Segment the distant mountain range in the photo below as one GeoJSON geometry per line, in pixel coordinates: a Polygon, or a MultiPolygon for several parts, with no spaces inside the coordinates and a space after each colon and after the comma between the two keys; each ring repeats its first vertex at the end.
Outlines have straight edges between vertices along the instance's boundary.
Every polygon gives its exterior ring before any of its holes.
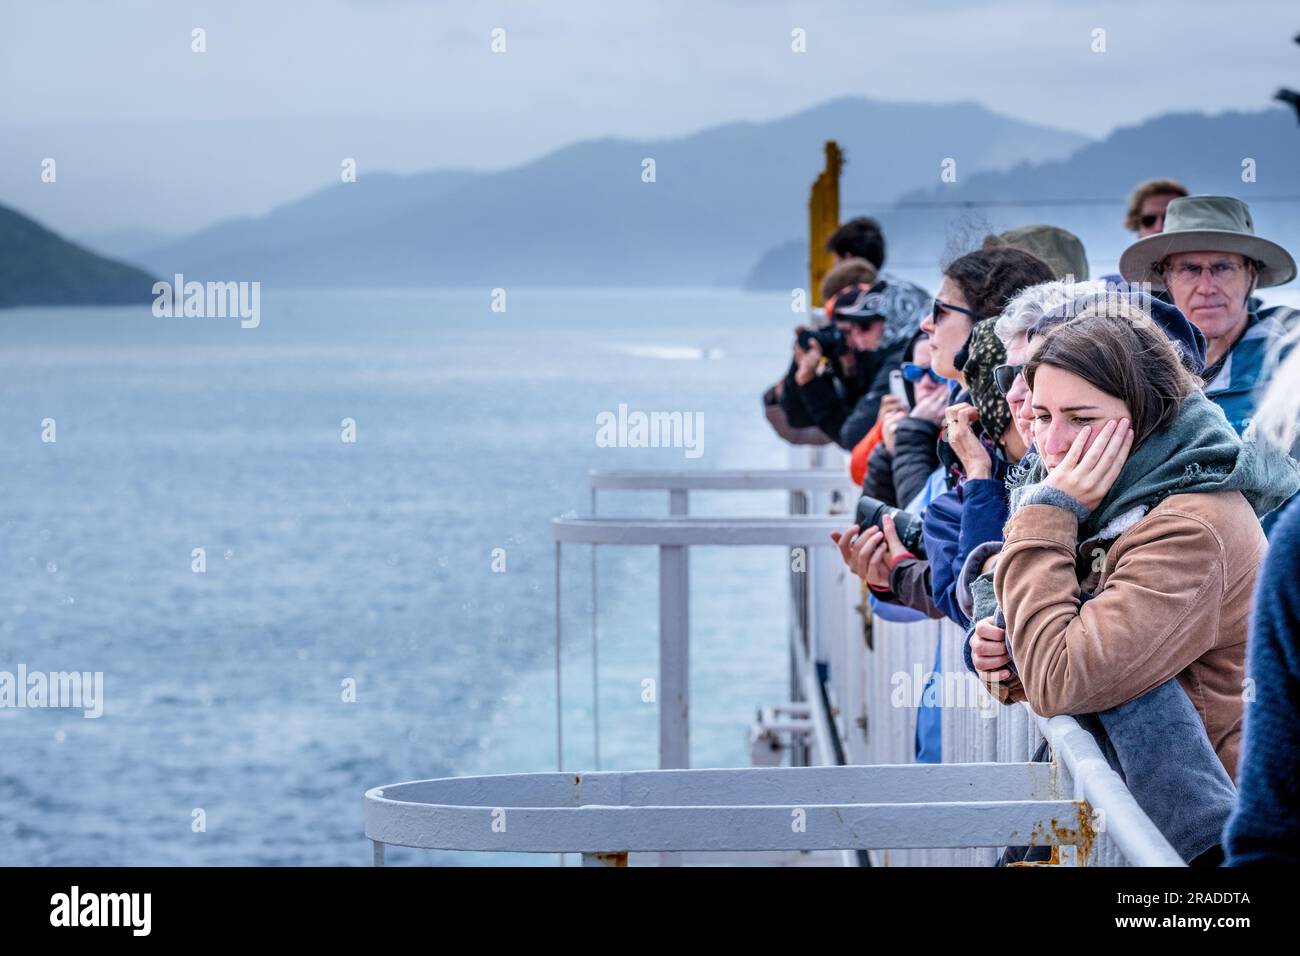
{"type": "MultiPolygon", "coordinates": [[[[319,251],[349,246],[353,234],[382,226],[475,180],[480,174],[456,170],[405,176],[383,173],[369,174],[347,184],[342,183],[279,207],[264,217],[232,219],[189,236],[135,252],[142,261],[158,264],[164,273],[181,272],[204,280],[253,272],[263,281],[279,278],[270,264],[293,260],[309,249],[319,251]]],[[[323,276],[312,284],[335,284],[323,276]]]]}
{"type": "MultiPolygon", "coordinates": [[[[967,250],[985,233],[1043,221],[1070,229],[1084,240],[1095,275],[1114,269],[1120,253],[1135,238],[1121,225],[1127,196],[1138,182],[1153,177],[1173,177],[1196,193],[1233,195],[1251,204],[1256,230],[1300,255],[1300,132],[1294,112],[1280,107],[1253,112],[1231,112],[1213,116],[1196,113],[1164,115],[1133,126],[1119,128],[1102,141],[1089,143],[1066,157],[1044,162],[1019,164],[1009,169],[962,174],[959,160],[958,181],[910,191],[895,202],[864,210],[880,220],[889,242],[886,269],[938,271],[940,261],[967,250]],[[1253,160],[1254,182],[1243,182],[1246,160],[1253,160]]],[[[787,242],[770,247],[758,258],[744,285],[752,289],[789,289],[807,284],[807,240],[797,230],[787,242]]],[[[841,194],[851,200],[854,192],[845,189],[841,194]]]]}
{"type": "Polygon", "coordinates": [[[151,300],[153,277],[137,268],[99,255],[64,239],[13,209],[0,205],[0,307],[60,305],[99,305],[145,303],[151,300]]]}
{"type": "MultiPolygon", "coordinates": [[[[416,175],[363,173],[355,183],[338,183],[254,218],[233,219],[183,238],[162,241],[134,230],[89,237],[85,243],[115,258],[128,258],[163,278],[182,271],[187,280],[258,280],[269,286],[740,286],[789,289],[806,283],[806,201],[827,138],[837,138],[847,155],[841,192],[843,218],[866,212],[882,220],[889,240],[889,269],[934,272],[942,258],[968,249],[985,231],[1046,220],[1076,231],[1089,247],[1095,273],[1111,267],[1129,238],[1121,226],[1124,199],[1137,180],[1162,174],[1182,178],[1195,192],[1221,192],[1259,200],[1300,196],[1299,132],[1292,114],[1280,108],[1247,113],[1169,115],[1117,130],[1102,141],[1018,121],[973,104],[899,104],[847,97],[768,123],[735,123],[663,141],[594,140],[581,142],[500,173],[443,169],[416,175]],[[940,163],[949,156],[957,160],[957,182],[940,183],[940,163]],[[1242,162],[1253,159],[1256,182],[1242,182],[1242,162]],[[654,160],[654,182],[642,181],[645,159],[654,160]]],[[[146,273],[67,242],[17,212],[0,208],[0,303],[144,301],[151,285],[146,273]]],[[[1254,206],[1258,231],[1300,249],[1300,202],[1260,201],[1254,206]]]]}
{"type": "Polygon", "coordinates": [[[183,272],[188,279],[247,279],[289,286],[562,285],[739,285],[761,252],[780,236],[797,234],[806,219],[807,192],[827,138],[836,137],[846,150],[845,193],[887,202],[937,179],[940,160],[960,145],[963,165],[971,173],[1067,156],[1088,141],[1080,135],[1017,121],[971,103],[939,105],[886,103],[847,97],[768,123],[733,123],[680,138],[659,141],[597,140],[578,143],[516,168],[494,173],[443,171],[416,176],[362,175],[356,183],[339,183],[256,219],[233,220],[178,241],[136,252],[136,259],[163,274],[183,272]],[[654,160],[654,182],[643,182],[644,159],[654,160]]]}

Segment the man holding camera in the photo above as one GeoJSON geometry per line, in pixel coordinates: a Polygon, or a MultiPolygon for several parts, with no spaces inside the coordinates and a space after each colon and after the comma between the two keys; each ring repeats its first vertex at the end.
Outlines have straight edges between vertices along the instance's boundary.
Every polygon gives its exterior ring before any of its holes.
{"type": "Polygon", "coordinates": [[[851,451],[876,422],[882,398],[889,393],[889,372],[898,366],[911,333],[899,337],[889,322],[890,288],[883,280],[869,287],[857,286],[842,290],[835,298],[830,309],[832,324],[816,331],[797,326],[793,363],[786,379],[781,400],[790,420],[806,418],[843,448],[851,451]]]}
{"type": "Polygon", "coordinates": [[[794,357],[787,375],[764,393],[765,415],[780,436],[793,444],[823,444],[832,441],[851,451],[876,422],[882,399],[889,391],[889,374],[930,308],[931,296],[916,284],[881,271],[885,258],[885,239],[879,223],[869,217],[857,217],[839,227],[829,238],[826,247],[836,264],[823,283],[822,291],[831,325],[816,332],[797,326],[794,357]],[[843,349],[835,343],[836,335],[845,340],[843,349]]]}

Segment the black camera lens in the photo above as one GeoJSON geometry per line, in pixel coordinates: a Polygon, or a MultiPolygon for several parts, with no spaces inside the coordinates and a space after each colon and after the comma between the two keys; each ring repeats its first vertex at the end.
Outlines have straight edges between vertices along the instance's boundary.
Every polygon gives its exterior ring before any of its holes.
{"type": "Polygon", "coordinates": [[[830,358],[836,358],[845,352],[847,345],[843,332],[836,325],[832,324],[823,328],[813,330],[805,329],[800,331],[798,335],[799,344],[801,349],[807,350],[813,341],[818,342],[823,355],[830,358]]]}
{"type": "Polygon", "coordinates": [[[897,508],[870,496],[862,495],[858,502],[855,517],[855,524],[863,531],[872,526],[883,530],[883,519],[886,514],[893,516],[895,529],[904,547],[919,558],[927,558],[921,533],[922,525],[921,518],[909,512],[897,508]]]}

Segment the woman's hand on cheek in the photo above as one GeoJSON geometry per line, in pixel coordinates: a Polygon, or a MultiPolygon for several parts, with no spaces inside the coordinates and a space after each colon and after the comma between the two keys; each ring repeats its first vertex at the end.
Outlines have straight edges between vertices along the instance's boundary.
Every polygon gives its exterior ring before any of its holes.
{"type": "Polygon", "coordinates": [[[1080,502],[1088,511],[1093,511],[1101,504],[1123,467],[1132,448],[1133,432],[1128,419],[1106,421],[1095,441],[1088,445],[1093,426],[1085,426],[1076,436],[1064,459],[1051,472],[1046,483],[1080,502]]]}

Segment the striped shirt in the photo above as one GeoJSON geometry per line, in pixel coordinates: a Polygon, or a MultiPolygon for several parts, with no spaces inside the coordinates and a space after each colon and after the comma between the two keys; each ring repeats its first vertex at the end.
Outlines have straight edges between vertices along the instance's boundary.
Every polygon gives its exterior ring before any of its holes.
{"type": "Polygon", "coordinates": [[[1246,329],[1233,347],[1223,359],[1217,374],[1207,370],[1213,377],[1205,386],[1205,394],[1222,408],[1227,418],[1239,435],[1244,432],[1253,419],[1258,401],[1278,361],[1271,351],[1286,331],[1286,314],[1293,310],[1279,308],[1259,312],[1251,311],[1246,329]]]}

